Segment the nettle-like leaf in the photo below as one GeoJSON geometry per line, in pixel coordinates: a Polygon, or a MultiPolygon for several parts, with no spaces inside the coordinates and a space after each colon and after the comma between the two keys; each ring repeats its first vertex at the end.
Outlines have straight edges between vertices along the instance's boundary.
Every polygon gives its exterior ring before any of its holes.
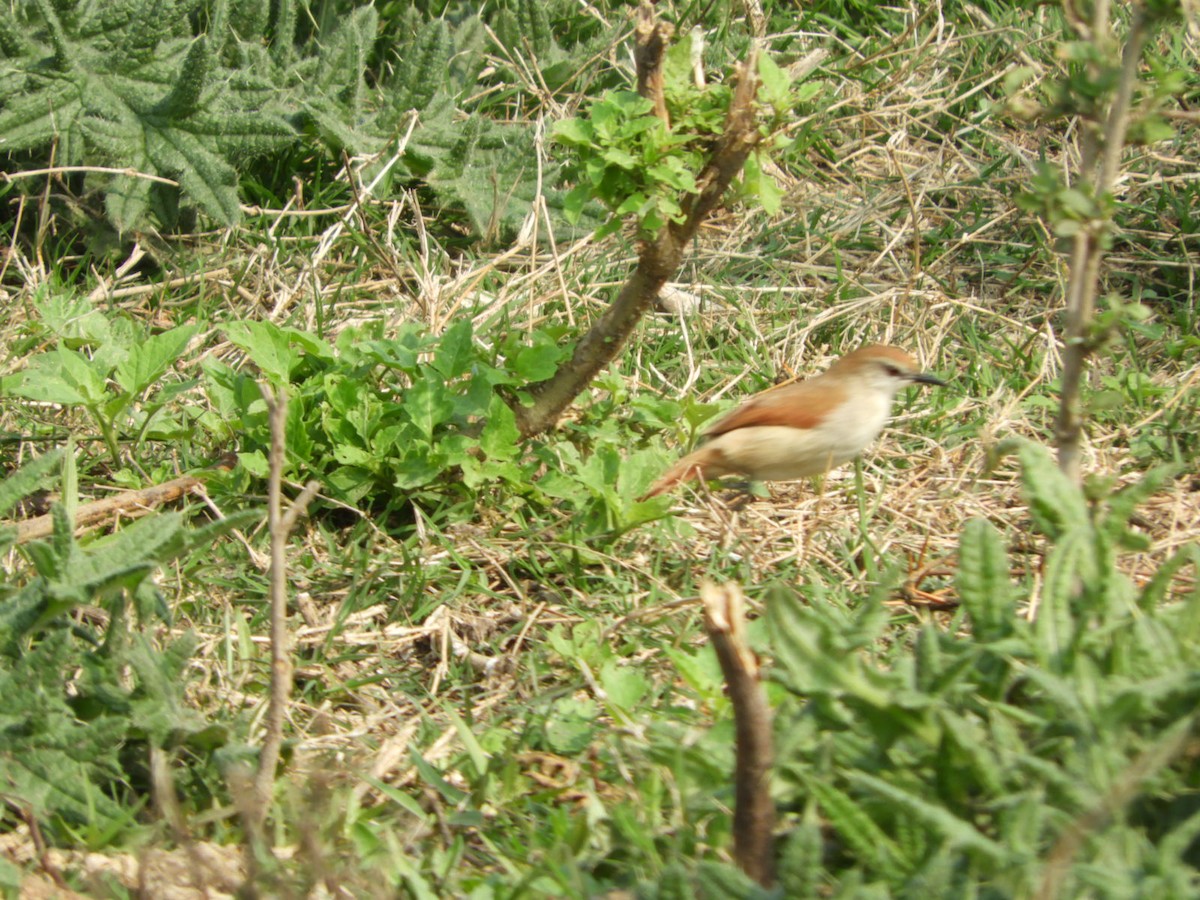
{"type": "Polygon", "coordinates": [[[240,216],[234,161],[293,141],[296,133],[276,106],[255,95],[240,95],[206,36],[192,39],[187,18],[191,5],[173,0],[131,0],[102,4],[54,4],[41,0],[0,12],[4,30],[20,29],[27,38],[13,64],[22,79],[21,89],[0,100],[0,140],[6,150],[38,150],[56,142],[57,161],[67,165],[100,164],[130,169],[131,175],[89,176],[89,182],[105,193],[107,215],[121,231],[141,227],[165,178],[178,182],[182,199],[226,225],[240,216]]]}

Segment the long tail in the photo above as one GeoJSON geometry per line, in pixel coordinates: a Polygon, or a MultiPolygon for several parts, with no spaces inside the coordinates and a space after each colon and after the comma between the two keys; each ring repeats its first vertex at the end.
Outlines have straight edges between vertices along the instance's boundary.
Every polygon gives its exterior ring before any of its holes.
{"type": "Polygon", "coordinates": [[[665,493],[677,485],[695,479],[715,478],[727,473],[727,467],[723,464],[720,451],[710,446],[703,446],[677,461],[638,499],[643,501],[665,493]]]}

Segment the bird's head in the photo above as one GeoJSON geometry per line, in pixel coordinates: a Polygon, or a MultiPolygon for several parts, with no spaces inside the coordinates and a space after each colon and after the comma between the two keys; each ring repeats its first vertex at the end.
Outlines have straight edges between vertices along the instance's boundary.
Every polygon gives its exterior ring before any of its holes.
{"type": "Polygon", "coordinates": [[[886,345],[870,345],[851,352],[837,360],[829,369],[829,374],[848,381],[855,381],[893,396],[903,388],[915,384],[945,385],[944,381],[933,374],[923,371],[915,359],[904,350],[886,345]]]}

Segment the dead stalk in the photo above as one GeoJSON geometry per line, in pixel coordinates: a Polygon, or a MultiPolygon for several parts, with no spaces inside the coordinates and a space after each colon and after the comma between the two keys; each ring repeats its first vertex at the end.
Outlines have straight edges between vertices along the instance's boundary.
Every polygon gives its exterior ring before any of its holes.
{"type": "Polygon", "coordinates": [[[735,861],[748,876],[764,887],[774,884],[774,842],[775,808],[770,792],[770,778],[773,762],[772,717],[761,682],[757,658],[746,641],[744,616],[745,598],[738,584],[719,585],[705,579],[701,586],[701,597],[705,610],[705,627],[719,660],[733,708],[736,728],[735,803],[733,826],[735,861]]]}

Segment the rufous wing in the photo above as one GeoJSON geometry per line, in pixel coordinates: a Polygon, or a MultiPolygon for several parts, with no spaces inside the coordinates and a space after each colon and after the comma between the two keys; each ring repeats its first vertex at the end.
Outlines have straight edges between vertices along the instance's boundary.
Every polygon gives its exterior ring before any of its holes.
{"type": "Polygon", "coordinates": [[[757,426],[780,426],[807,429],[819,427],[830,411],[845,401],[845,389],[833,379],[819,378],[765,391],[754,396],[706,429],[705,434],[711,438],[739,428],[757,426]]]}

